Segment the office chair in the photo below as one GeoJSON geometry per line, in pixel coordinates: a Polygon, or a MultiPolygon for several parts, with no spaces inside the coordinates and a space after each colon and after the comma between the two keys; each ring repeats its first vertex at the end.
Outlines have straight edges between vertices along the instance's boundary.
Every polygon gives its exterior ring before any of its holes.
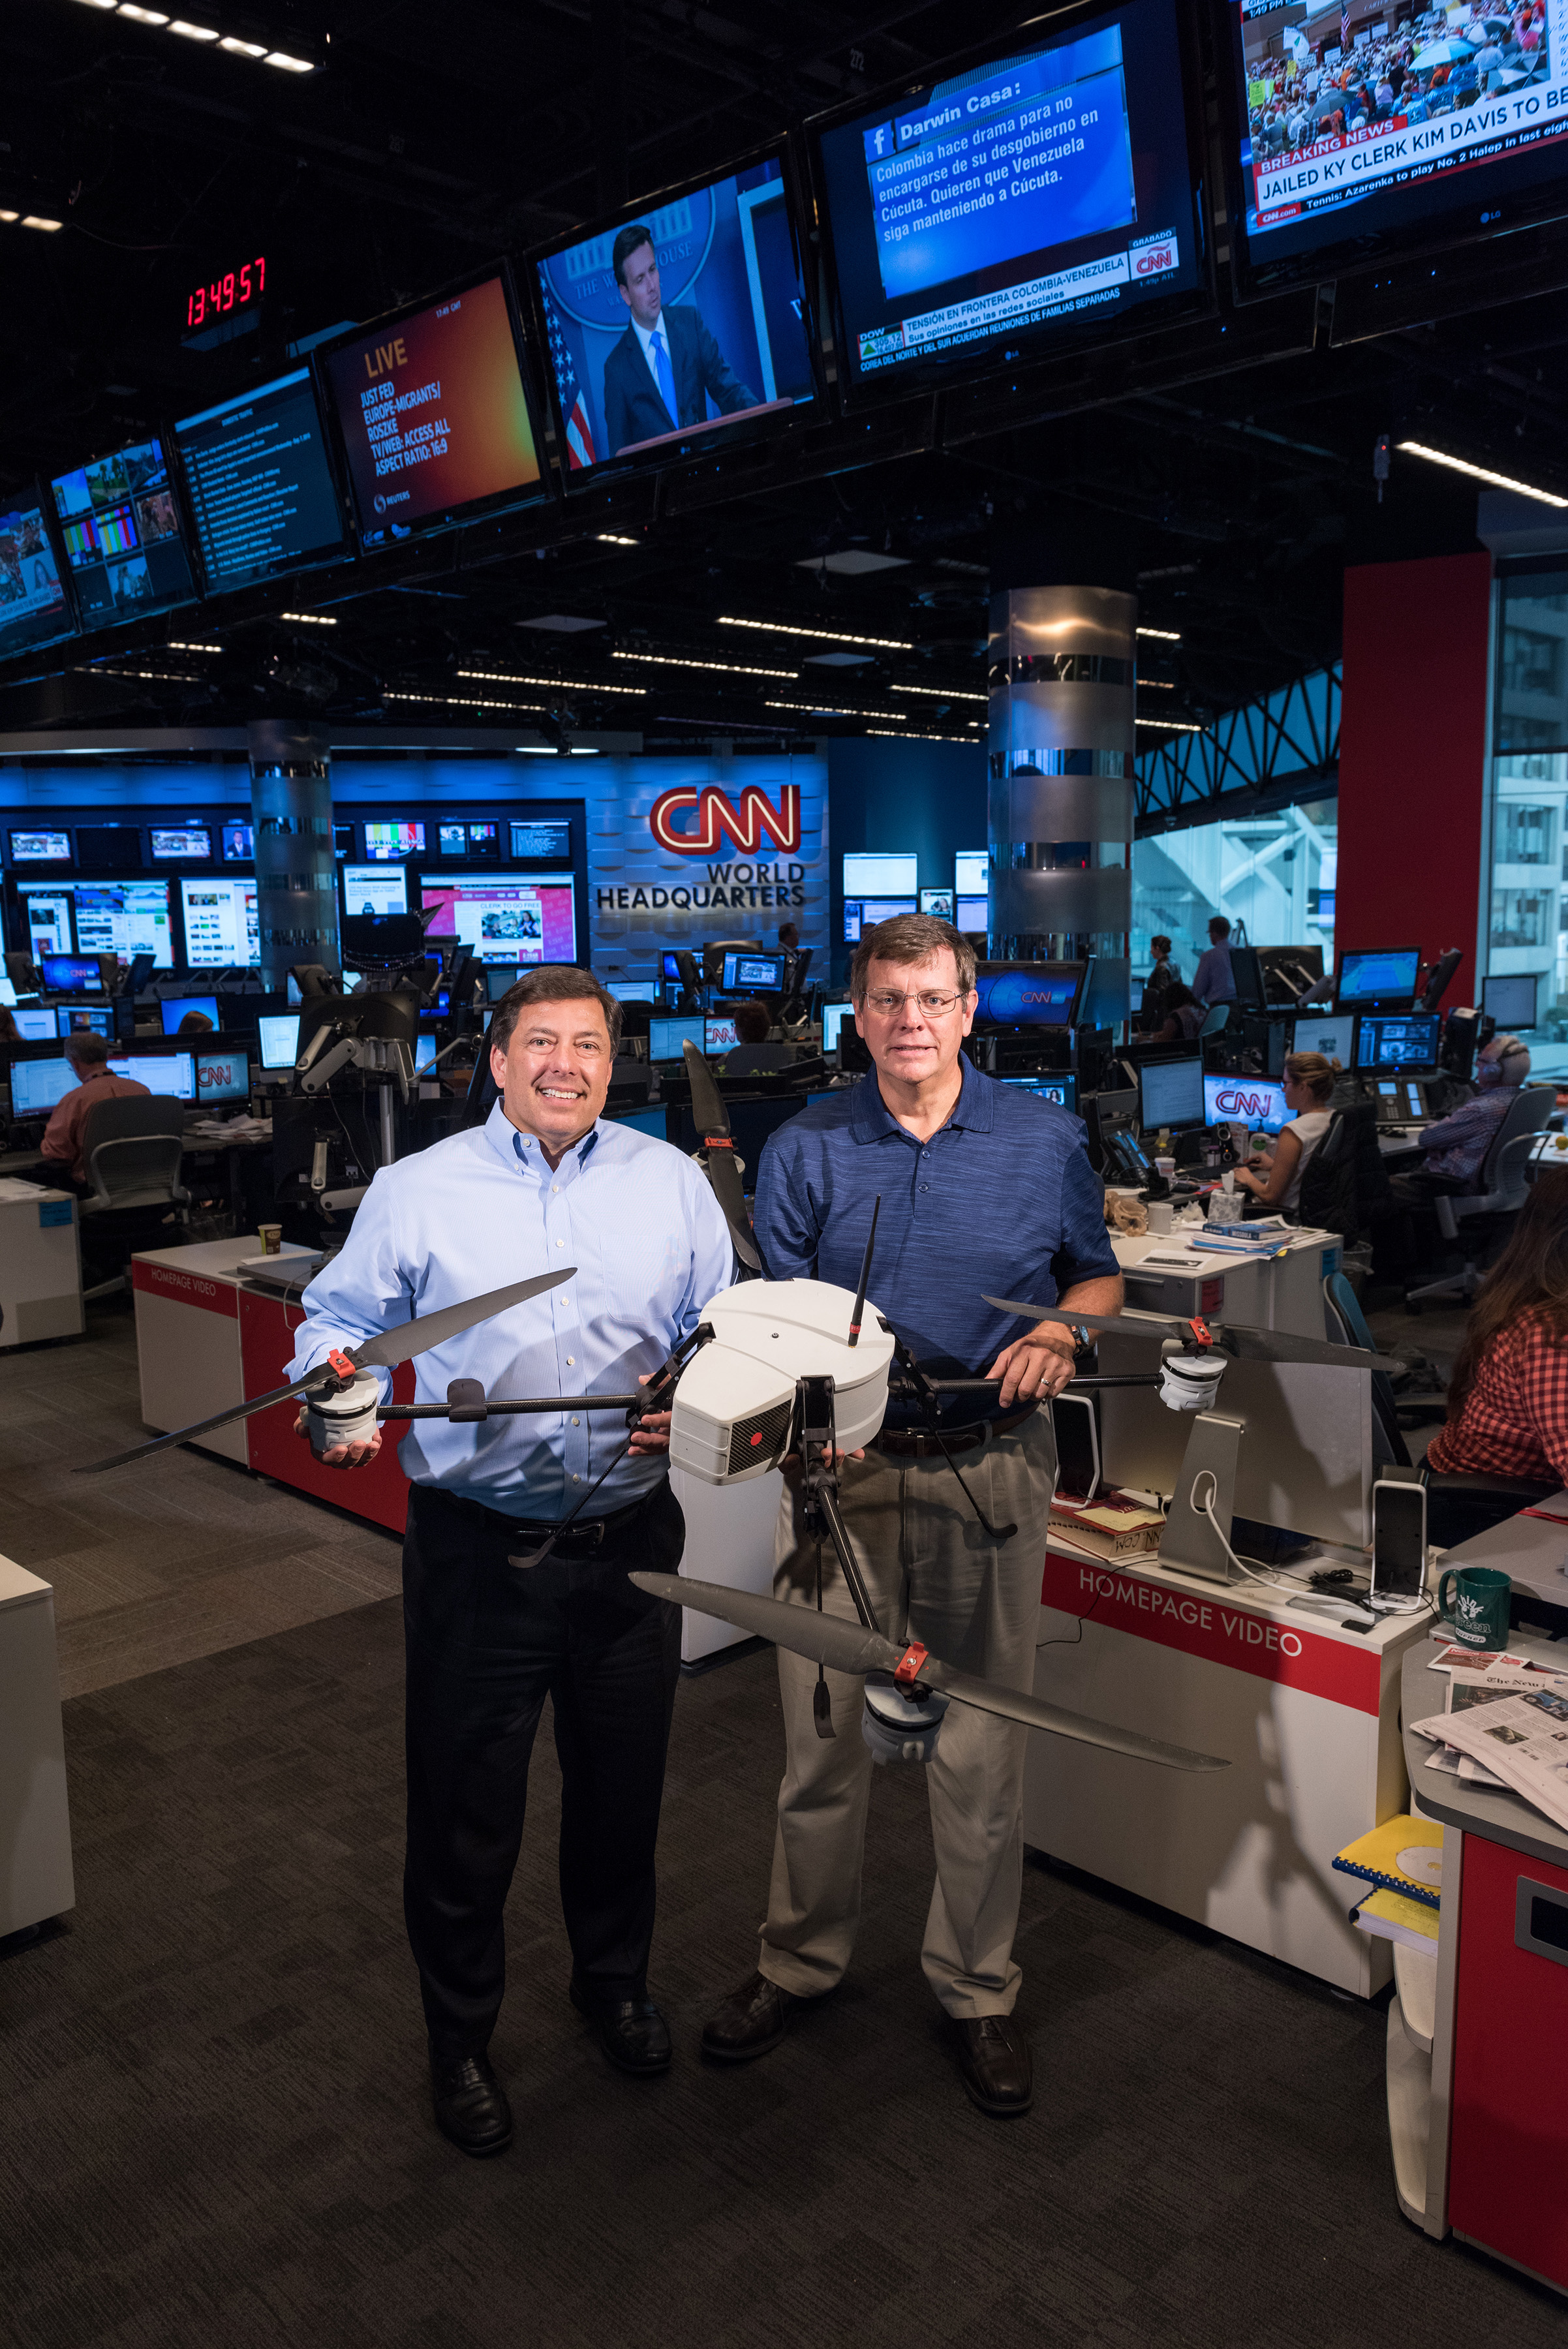
{"type": "Polygon", "coordinates": [[[1209,1009],[1198,1031],[1199,1040],[1221,1033],[1228,1026],[1231,1006],[1228,1003],[1217,1003],[1209,1009]]]}
{"type": "Polygon", "coordinates": [[[1323,1284],[1328,1341],[1382,1354],[1397,1367],[1372,1372],[1375,1409],[1397,1441],[1399,1432],[1447,1414],[1447,1387],[1433,1384],[1438,1375],[1428,1359],[1413,1348],[1381,1346],[1371,1331],[1351,1282],[1343,1270],[1325,1276],[1323,1284]]]}
{"type": "MultiPolygon", "coordinates": [[[[122,1266],[135,1248],[168,1243],[167,1226],[171,1208],[182,1226],[191,1195],[180,1184],[183,1110],[179,1101],[159,1096],[121,1096],[96,1103],[88,1112],[83,1128],[83,1159],[93,1194],[80,1204],[79,1225],[84,1254],[92,1239],[105,1243],[100,1263],[112,1258],[122,1266]]],[[[92,1299],[121,1290],[130,1284],[123,1269],[83,1290],[84,1299],[92,1299]]]]}
{"type": "MultiPolygon", "coordinates": [[[[1373,1412],[1373,1455],[1375,1466],[1396,1465],[1407,1468],[1411,1464],[1397,1413],[1390,1374],[1376,1370],[1369,1374],[1373,1412]]],[[[1350,1286],[1343,1274],[1327,1275],[1323,1283],[1328,1342],[1378,1350],[1350,1286]]]]}
{"type": "MultiPolygon", "coordinates": [[[[1544,1130],[1556,1104],[1554,1085],[1524,1086],[1502,1120],[1480,1169],[1475,1194],[1438,1195],[1431,1202],[1439,1230],[1449,1242],[1460,1239],[1460,1226],[1486,1219],[1491,1226],[1519,1213],[1526,1198],[1525,1168],[1537,1134],[1544,1130]]],[[[1417,1314],[1428,1299],[1455,1296],[1469,1303],[1478,1295],[1483,1276],[1473,1257],[1467,1257],[1461,1271],[1407,1292],[1406,1309],[1417,1314]]]]}
{"type": "Polygon", "coordinates": [[[1562,1489],[1561,1481],[1554,1477],[1542,1482],[1487,1473],[1444,1473],[1423,1464],[1417,1478],[1428,1493],[1428,1539],[1438,1548],[1449,1549],[1492,1528],[1523,1510],[1548,1501],[1562,1489]]]}

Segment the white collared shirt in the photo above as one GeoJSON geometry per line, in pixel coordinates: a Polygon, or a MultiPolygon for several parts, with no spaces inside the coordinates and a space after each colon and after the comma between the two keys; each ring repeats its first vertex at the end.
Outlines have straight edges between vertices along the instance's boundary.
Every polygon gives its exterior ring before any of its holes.
{"type": "MultiPolygon", "coordinates": [[[[652,336],[656,332],[662,336],[665,354],[670,371],[670,379],[673,384],[673,357],[669,332],[664,324],[662,307],[652,327],[646,327],[634,316],[631,323],[656,388],[662,400],[664,397],[663,388],[659,382],[655,354],[651,348],[652,336]]],[[[680,420],[672,414],[672,422],[680,420]]]]}

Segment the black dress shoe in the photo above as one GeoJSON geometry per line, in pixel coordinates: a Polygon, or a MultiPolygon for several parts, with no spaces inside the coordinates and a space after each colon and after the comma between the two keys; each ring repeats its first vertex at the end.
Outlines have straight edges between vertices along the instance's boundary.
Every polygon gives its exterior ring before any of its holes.
{"type": "Polygon", "coordinates": [[[514,2126],[506,2095],[485,2054],[443,2059],[432,2050],[431,2062],[436,2125],[450,2140],[471,2156],[483,2157],[502,2151],[510,2143],[514,2126]]]}
{"type": "Polygon", "coordinates": [[[621,2070],[639,2076],[658,2074],[669,2069],[672,2052],[670,2032],[661,2013],[651,2002],[599,1998],[574,1975],[569,1985],[570,2002],[595,2025],[607,2057],[621,2070]]]}
{"type": "Polygon", "coordinates": [[[1008,2014],[955,2021],[961,2074],[967,2092],[979,2108],[992,2116],[1015,2116],[1028,2112],[1033,2101],[1033,2070],[1030,2045],[1013,2018],[1008,2014]]]}
{"type": "Polygon", "coordinates": [[[805,2002],[755,1971],[717,2007],[701,2032],[702,2052],[720,2060],[736,2062],[750,2060],[771,2051],[784,2039],[794,2007],[805,2002]]]}

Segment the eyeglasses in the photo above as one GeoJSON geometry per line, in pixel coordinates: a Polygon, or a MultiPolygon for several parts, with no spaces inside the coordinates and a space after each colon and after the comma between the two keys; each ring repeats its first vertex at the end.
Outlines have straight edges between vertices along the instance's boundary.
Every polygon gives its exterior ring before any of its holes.
{"type": "Polygon", "coordinates": [[[910,994],[885,991],[871,993],[866,999],[867,1006],[880,1017],[892,1018],[902,1012],[908,1004],[915,1004],[922,1015],[929,1019],[946,1017],[963,999],[959,991],[928,990],[910,994]]]}

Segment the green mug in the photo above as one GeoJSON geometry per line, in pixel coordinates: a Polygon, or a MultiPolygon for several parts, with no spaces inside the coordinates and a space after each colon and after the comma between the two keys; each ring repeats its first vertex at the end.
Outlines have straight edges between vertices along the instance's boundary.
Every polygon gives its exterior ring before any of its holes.
{"type": "Polygon", "coordinates": [[[1510,1627],[1511,1578],[1503,1571],[1480,1567],[1446,1569],[1439,1577],[1437,1597],[1438,1614],[1450,1627],[1456,1643],[1480,1651],[1506,1651],[1510,1627]],[[1449,1587],[1455,1586],[1451,1600],[1449,1587]]]}

